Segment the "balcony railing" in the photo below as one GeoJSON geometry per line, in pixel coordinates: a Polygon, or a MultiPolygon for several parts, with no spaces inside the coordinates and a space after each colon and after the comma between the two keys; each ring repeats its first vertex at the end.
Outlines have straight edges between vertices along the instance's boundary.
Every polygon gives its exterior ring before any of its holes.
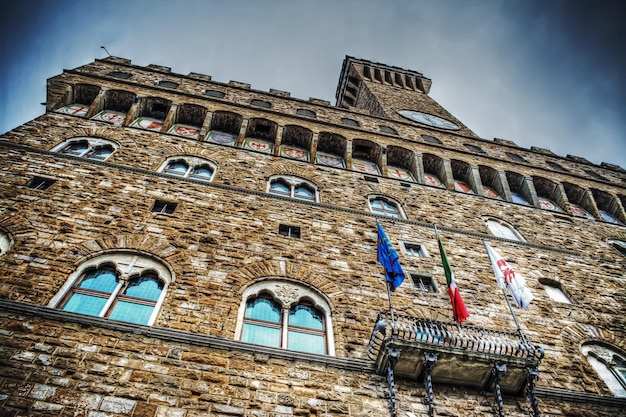
{"type": "Polygon", "coordinates": [[[393,323],[388,312],[378,313],[377,321],[368,346],[368,357],[375,360],[383,344],[387,340],[392,339],[415,343],[426,346],[445,348],[447,350],[460,350],[528,360],[534,362],[538,362],[543,358],[544,353],[542,348],[522,339],[520,334],[486,329],[479,327],[464,325],[460,328],[454,325],[437,321],[394,314],[393,323]]]}
{"type": "Polygon", "coordinates": [[[499,416],[504,417],[502,392],[518,395],[525,390],[531,402],[534,416],[538,416],[539,412],[534,394],[534,384],[537,378],[539,364],[544,355],[542,348],[529,342],[522,334],[492,330],[471,326],[458,326],[437,321],[401,315],[392,316],[387,311],[379,314],[369,342],[367,354],[370,359],[375,360],[375,370],[381,375],[386,375],[389,388],[389,404],[392,417],[396,417],[395,394],[395,377],[424,381],[429,417],[434,415],[433,385],[438,383],[460,385],[481,390],[493,390],[497,403],[499,416]]]}

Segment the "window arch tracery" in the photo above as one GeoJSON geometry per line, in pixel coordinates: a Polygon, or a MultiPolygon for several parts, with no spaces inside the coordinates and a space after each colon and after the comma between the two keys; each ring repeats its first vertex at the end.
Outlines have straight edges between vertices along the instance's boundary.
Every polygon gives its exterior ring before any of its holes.
{"type": "Polygon", "coordinates": [[[77,268],[47,306],[67,311],[140,324],[152,325],[155,321],[166,294],[167,289],[174,278],[174,274],[169,267],[154,258],[134,252],[118,251],[97,256],[86,261],[77,268]]]}
{"type": "Polygon", "coordinates": [[[399,204],[392,200],[388,198],[379,196],[374,196],[369,198],[369,207],[372,213],[383,216],[395,218],[405,218],[399,204]]]}
{"type": "Polygon", "coordinates": [[[98,160],[103,161],[109,158],[120,146],[116,143],[106,139],[94,137],[76,137],[65,141],[53,148],[52,152],[60,153],[93,160],[98,160]]]}
{"type": "Polygon", "coordinates": [[[525,240],[517,230],[512,226],[506,222],[502,220],[495,218],[489,218],[484,219],[488,229],[494,236],[506,239],[520,241],[525,242],[525,240]]]}
{"type": "Polygon", "coordinates": [[[590,342],[581,345],[581,351],[586,357],[589,363],[600,377],[606,384],[615,397],[626,397],[626,354],[603,343],[597,342],[590,342]]]}
{"type": "Polygon", "coordinates": [[[291,176],[280,175],[269,178],[267,193],[268,193],[306,201],[318,202],[319,200],[318,188],[312,183],[301,178],[291,176]]]}
{"type": "Polygon", "coordinates": [[[216,164],[206,159],[194,156],[177,156],[168,158],[158,171],[168,175],[169,175],[209,182],[212,180],[217,169],[216,164]]]}
{"type": "Polygon", "coordinates": [[[288,279],[268,279],[253,284],[244,291],[238,314],[236,338],[244,342],[310,353],[334,355],[334,342],[331,309],[328,301],[324,295],[313,289],[301,283],[288,279]]]}

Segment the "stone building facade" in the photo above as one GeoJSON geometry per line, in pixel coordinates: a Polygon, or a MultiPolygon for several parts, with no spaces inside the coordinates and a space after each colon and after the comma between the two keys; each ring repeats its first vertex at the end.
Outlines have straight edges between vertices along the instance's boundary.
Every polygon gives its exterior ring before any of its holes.
{"type": "Polygon", "coordinates": [[[0,416],[283,417],[288,416],[618,416],[626,406],[625,272],[626,170],[610,164],[595,165],[576,156],[560,157],[543,148],[524,149],[505,139],[482,140],[428,95],[431,80],[416,72],[347,56],[338,82],[336,107],[320,99],[301,100],[281,90],[259,91],[242,82],[221,83],[201,74],[180,75],[163,66],[138,67],[125,59],[109,57],[63,73],[48,80],[46,113],[0,137],[0,416]],[[523,277],[534,298],[528,311],[512,307],[519,329],[497,282],[483,241],[492,247],[523,277]],[[378,221],[399,255],[406,279],[391,295],[394,313],[391,317],[384,270],[377,260],[378,221]],[[435,224],[470,315],[460,326],[454,323],[435,231],[435,224]]]}

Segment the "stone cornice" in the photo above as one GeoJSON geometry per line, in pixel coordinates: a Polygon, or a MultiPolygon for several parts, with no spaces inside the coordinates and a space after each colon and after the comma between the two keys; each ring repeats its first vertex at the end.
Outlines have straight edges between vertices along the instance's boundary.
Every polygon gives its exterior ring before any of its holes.
{"type": "MultiPolygon", "coordinates": [[[[375,374],[375,362],[363,360],[305,353],[251,344],[232,340],[217,336],[205,335],[184,331],[117,321],[106,318],[89,316],[41,306],[5,299],[0,299],[0,310],[7,313],[30,316],[65,323],[74,323],[88,328],[95,327],[130,334],[145,336],[176,343],[187,344],[225,351],[235,351],[269,358],[310,363],[355,372],[375,374]]],[[[562,389],[547,387],[535,387],[535,394],[539,397],[552,400],[580,403],[591,403],[605,406],[622,408],[626,406],[626,398],[608,397],[590,393],[570,391],[562,389]]]]}
{"type": "Polygon", "coordinates": [[[216,336],[205,335],[179,330],[131,323],[113,320],[107,318],[84,315],[57,309],[4,299],[0,299],[0,311],[16,314],[32,316],[47,320],[57,321],[63,323],[74,323],[87,327],[95,327],[125,333],[145,336],[176,343],[187,344],[220,350],[235,351],[290,361],[297,361],[310,363],[358,372],[374,373],[374,364],[369,361],[293,351],[241,342],[216,336]]]}

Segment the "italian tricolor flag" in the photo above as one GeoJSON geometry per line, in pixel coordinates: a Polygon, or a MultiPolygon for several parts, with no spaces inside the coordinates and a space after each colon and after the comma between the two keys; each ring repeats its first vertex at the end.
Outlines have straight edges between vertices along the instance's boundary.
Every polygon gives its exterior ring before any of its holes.
{"type": "Polygon", "coordinates": [[[444,270],[446,276],[448,291],[452,307],[453,315],[453,319],[460,323],[469,317],[467,309],[463,299],[456,285],[454,273],[452,271],[450,266],[444,249],[437,231],[437,239],[444,270]]]}

